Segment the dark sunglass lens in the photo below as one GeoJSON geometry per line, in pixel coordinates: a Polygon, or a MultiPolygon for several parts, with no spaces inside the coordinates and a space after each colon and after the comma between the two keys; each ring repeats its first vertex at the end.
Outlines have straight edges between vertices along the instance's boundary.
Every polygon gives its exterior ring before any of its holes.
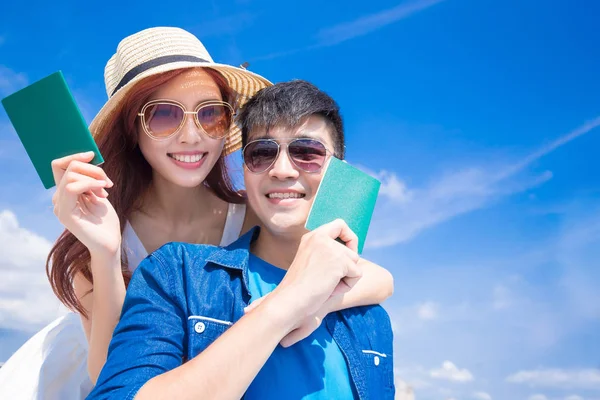
{"type": "Polygon", "coordinates": [[[272,165],[278,154],[278,146],[275,142],[267,140],[260,140],[258,141],[252,142],[246,146],[243,156],[244,162],[249,170],[256,173],[264,172],[272,165]]]}
{"type": "Polygon", "coordinates": [[[213,138],[223,138],[228,134],[232,119],[232,113],[230,108],[225,105],[216,104],[214,105],[207,105],[200,108],[197,113],[198,121],[206,133],[213,138]]]}
{"type": "Polygon", "coordinates": [[[308,139],[299,139],[291,142],[288,147],[289,155],[297,167],[307,172],[318,172],[323,166],[326,157],[327,151],[324,145],[319,141],[308,139]]]}
{"type": "Polygon", "coordinates": [[[159,137],[165,137],[170,135],[176,131],[181,124],[184,115],[182,108],[174,104],[160,103],[147,107],[144,113],[144,118],[147,130],[154,136],[159,137]]]}

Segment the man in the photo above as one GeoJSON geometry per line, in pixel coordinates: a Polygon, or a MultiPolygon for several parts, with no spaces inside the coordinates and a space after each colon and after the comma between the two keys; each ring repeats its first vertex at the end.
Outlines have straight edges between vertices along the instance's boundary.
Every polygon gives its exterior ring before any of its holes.
{"type": "Polygon", "coordinates": [[[224,249],[212,246],[174,243],[163,246],[142,263],[130,283],[121,320],[114,333],[106,365],[90,398],[157,399],[233,399],[243,397],[247,399],[394,399],[392,333],[388,316],[380,306],[358,307],[329,314],[309,337],[290,347],[277,346],[309,318],[319,318],[361,275],[356,236],[340,219],[308,233],[304,225],[330,157],[344,158],[343,126],[337,103],[309,82],[291,81],[263,89],[245,105],[240,116],[244,146],[244,174],[248,199],[261,224],[224,249]],[[247,313],[243,310],[251,301],[264,299],[247,313]]]}

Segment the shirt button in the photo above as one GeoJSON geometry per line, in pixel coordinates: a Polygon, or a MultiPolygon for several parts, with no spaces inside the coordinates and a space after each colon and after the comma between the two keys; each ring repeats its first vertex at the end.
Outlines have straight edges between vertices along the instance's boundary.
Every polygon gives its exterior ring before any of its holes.
{"type": "Polygon", "coordinates": [[[206,328],[205,324],[202,322],[197,322],[194,327],[196,333],[200,333],[199,334],[204,332],[206,328]]]}
{"type": "Polygon", "coordinates": [[[379,356],[375,356],[374,358],[374,362],[375,366],[378,366],[380,364],[380,360],[379,356]]]}

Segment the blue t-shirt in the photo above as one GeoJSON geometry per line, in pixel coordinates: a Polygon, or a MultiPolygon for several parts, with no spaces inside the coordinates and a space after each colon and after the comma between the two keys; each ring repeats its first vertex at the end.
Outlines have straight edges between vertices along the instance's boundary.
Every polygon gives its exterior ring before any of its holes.
{"type": "MultiPolygon", "coordinates": [[[[323,323],[318,329],[305,339],[288,348],[278,345],[272,354],[247,390],[245,398],[250,399],[308,399],[312,400],[321,399],[351,399],[355,397],[349,374],[348,367],[341,350],[323,323]]],[[[251,254],[248,263],[249,289],[253,301],[273,291],[285,276],[286,271],[276,267],[251,254]]]]}

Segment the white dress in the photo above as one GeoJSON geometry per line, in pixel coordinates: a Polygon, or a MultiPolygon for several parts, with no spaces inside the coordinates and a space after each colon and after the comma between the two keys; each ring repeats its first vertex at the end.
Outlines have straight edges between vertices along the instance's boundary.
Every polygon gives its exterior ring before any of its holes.
{"type": "MultiPolygon", "coordinates": [[[[88,345],[79,314],[73,312],[69,312],[47,325],[20,347],[0,369],[0,399],[19,400],[23,399],[52,400],[82,400],[88,395],[93,387],[87,372],[87,363],[88,345]]],[[[230,204],[223,234],[220,245],[225,246],[236,240],[240,235],[245,216],[246,206],[230,204]]],[[[128,221],[123,231],[123,245],[126,252],[129,266],[132,272],[148,254],[128,221]]]]}

